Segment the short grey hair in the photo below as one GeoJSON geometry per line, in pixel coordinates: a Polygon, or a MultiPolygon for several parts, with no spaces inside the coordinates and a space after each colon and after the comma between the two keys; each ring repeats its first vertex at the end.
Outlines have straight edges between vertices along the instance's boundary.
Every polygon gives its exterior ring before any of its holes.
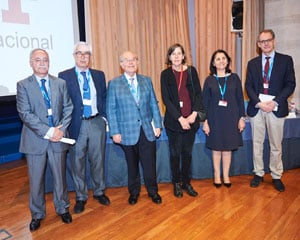
{"type": "Polygon", "coordinates": [[[75,54],[78,47],[79,46],[83,45],[88,47],[89,49],[89,51],[92,55],[92,48],[90,44],[86,42],[82,41],[77,42],[74,46],[74,50],[73,53],[75,54]]]}
{"type": "Polygon", "coordinates": [[[48,53],[45,49],[39,48],[36,48],[32,49],[29,56],[31,62],[33,54],[38,51],[44,51],[42,52],[46,53],[46,54],[49,59],[49,54],[48,53]]]}

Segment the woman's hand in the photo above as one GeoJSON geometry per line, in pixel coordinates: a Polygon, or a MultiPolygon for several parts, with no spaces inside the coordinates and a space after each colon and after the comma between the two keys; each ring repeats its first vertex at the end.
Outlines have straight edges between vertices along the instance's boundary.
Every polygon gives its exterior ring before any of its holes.
{"type": "Polygon", "coordinates": [[[238,126],[239,131],[242,132],[245,128],[246,127],[245,118],[243,117],[239,119],[238,126]]]}
{"type": "Polygon", "coordinates": [[[207,120],[205,120],[203,124],[203,130],[206,135],[209,136],[210,130],[210,128],[207,120]]]}

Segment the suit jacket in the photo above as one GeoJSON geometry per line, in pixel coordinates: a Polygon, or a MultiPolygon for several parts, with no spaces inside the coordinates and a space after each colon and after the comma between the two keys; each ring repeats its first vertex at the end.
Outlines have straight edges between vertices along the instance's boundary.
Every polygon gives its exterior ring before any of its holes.
{"type": "Polygon", "coordinates": [[[138,142],[140,134],[140,128],[142,127],[146,137],[149,141],[153,141],[156,139],[154,133],[151,123],[152,119],[156,128],[162,128],[162,124],[161,117],[157,101],[151,80],[149,77],[137,74],[137,79],[140,99],[139,100],[139,105],[137,105],[128,85],[126,77],[122,75],[110,81],[108,85],[107,108],[107,116],[110,134],[112,136],[118,134],[122,134],[122,145],[134,145],[138,142]]]}
{"type": "MultiPolygon", "coordinates": [[[[64,151],[68,149],[68,145],[60,142],[55,143],[45,139],[43,139],[49,129],[49,124],[47,114],[47,110],[41,90],[36,78],[33,74],[32,76],[18,82],[17,85],[17,93],[16,97],[17,103],[17,108],[20,117],[23,123],[20,145],[20,152],[27,154],[41,154],[45,152],[49,144],[51,144],[54,151],[59,152],[64,151]]],[[[65,81],[56,77],[49,75],[51,99],[51,106],[53,114],[53,120],[54,126],[63,125],[61,129],[67,136],[66,130],[71,120],[71,115],[73,108],[73,106],[67,91],[65,81]]]]}
{"type": "MultiPolygon", "coordinates": [[[[182,116],[181,111],[179,100],[178,89],[175,76],[171,67],[170,67],[161,72],[161,84],[162,98],[166,107],[166,111],[164,119],[164,126],[169,129],[175,131],[183,131],[183,130],[178,120],[179,117],[182,116]]],[[[192,79],[188,73],[188,77],[186,87],[188,89],[189,95],[191,100],[192,110],[197,112],[204,111],[204,107],[203,102],[202,93],[198,76],[196,69],[191,65],[191,71],[192,79]]],[[[196,130],[199,128],[200,122],[196,121],[192,126],[193,129],[196,130]]]]}
{"type": "MultiPolygon", "coordinates": [[[[269,83],[269,87],[268,94],[276,97],[272,99],[278,103],[278,110],[272,112],[278,117],[284,117],[288,115],[288,104],[287,99],[293,92],[296,86],[293,60],[290,56],[281,54],[276,52],[275,53],[272,70],[269,83]]],[[[249,99],[247,110],[247,114],[251,117],[255,116],[259,109],[255,107],[259,100],[259,94],[264,92],[263,91],[262,60],[262,56],[258,56],[248,62],[246,81],[245,86],[249,99]]]]}
{"type": "MultiPolygon", "coordinates": [[[[77,139],[78,137],[82,121],[83,111],[83,104],[78,78],[76,74],[75,67],[73,68],[60,72],[58,76],[63,79],[66,80],[67,86],[68,91],[74,106],[74,109],[72,115],[72,119],[69,128],[69,133],[71,138],[77,139]]],[[[97,108],[100,116],[106,117],[106,85],[105,76],[103,72],[98,70],[93,69],[89,69],[96,89],[97,97],[97,108]]]]}

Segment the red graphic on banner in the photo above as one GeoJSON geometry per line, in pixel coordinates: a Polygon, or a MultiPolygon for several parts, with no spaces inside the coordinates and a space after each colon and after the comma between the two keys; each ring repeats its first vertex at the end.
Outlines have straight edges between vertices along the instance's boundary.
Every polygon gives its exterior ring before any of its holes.
{"type": "Polygon", "coordinates": [[[30,23],[29,14],[27,13],[22,12],[21,5],[21,0],[8,0],[8,4],[9,8],[8,10],[2,10],[2,20],[3,22],[12,23],[26,24],[29,25],[30,23]]]}

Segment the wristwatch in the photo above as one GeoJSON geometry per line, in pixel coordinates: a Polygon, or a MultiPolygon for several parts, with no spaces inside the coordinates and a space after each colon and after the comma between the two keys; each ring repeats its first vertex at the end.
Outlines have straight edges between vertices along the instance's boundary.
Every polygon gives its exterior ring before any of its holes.
{"type": "Polygon", "coordinates": [[[241,117],[242,120],[246,121],[246,118],[245,117],[241,117]]]}

